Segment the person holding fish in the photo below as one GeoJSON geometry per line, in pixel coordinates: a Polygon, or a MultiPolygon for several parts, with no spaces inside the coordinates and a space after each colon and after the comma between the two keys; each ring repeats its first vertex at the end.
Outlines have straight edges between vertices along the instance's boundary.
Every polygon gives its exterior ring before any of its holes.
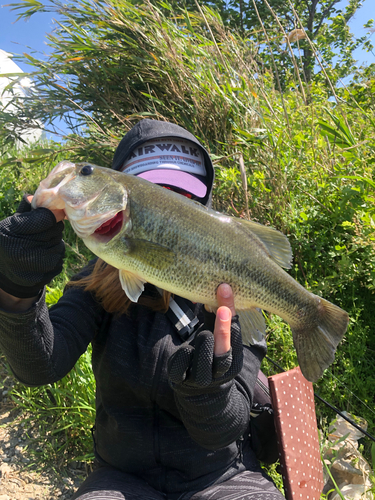
{"type": "MultiPolygon", "coordinates": [[[[96,419],[93,431],[96,467],[73,496],[74,500],[157,499],[183,500],[224,499],[282,500],[283,496],[261,468],[251,447],[249,428],[256,380],[266,349],[264,337],[254,335],[249,346],[244,346],[235,303],[237,290],[229,286],[224,267],[212,292],[202,278],[215,259],[216,235],[200,225],[201,216],[215,223],[216,213],[209,210],[215,171],[208,153],[191,133],[172,123],[143,119],[124,136],[116,150],[111,171],[85,163],[77,165],[62,161],[42,184],[32,200],[24,196],[16,214],[0,222],[0,346],[17,378],[24,384],[35,386],[56,382],[67,374],[91,342],[92,364],[96,380],[96,419]],[[69,282],[59,302],[47,310],[44,287],[62,270],[64,252],[62,220],[67,216],[77,233],[98,257],[69,282]],[[176,215],[185,219],[184,233],[185,259],[180,261],[190,271],[181,278],[176,271],[176,256],[169,246],[157,243],[160,236],[174,240],[176,215]],[[203,253],[204,266],[195,266],[203,254],[189,245],[192,230],[211,238],[211,248],[203,253]],[[121,186],[117,172],[125,172],[128,188],[121,186]],[[166,189],[170,192],[168,209],[162,202],[166,189]],[[164,224],[151,223],[162,214],[164,224]],[[217,310],[215,316],[201,304],[217,310]],[[189,272],[194,285],[189,288],[189,272]],[[184,300],[177,293],[184,289],[184,300]]],[[[290,260],[290,248],[276,231],[256,227],[259,237],[254,237],[255,246],[263,251],[268,244],[272,256],[282,262],[290,260]]],[[[249,324],[256,331],[263,328],[259,308],[253,308],[249,324]]],[[[346,329],[346,313],[336,308],[336,328],[346,329]]],[[[323,368],[313,364],[305,366],[307,373],[316,378],[323,368]]],[[[248,236],[248,226],[233,228],[239,239],[248,236]]],[[[223,216],[219,223],[233,227],[230,218],[223,216]]],[[[337,345],[338,339],[332,335],[330,349],[337,345]]],[[[331,351],[323,362],[331,362],[331,351]]],[[[306,299],[316,304],[309,294],[306,299]]],[[[316,307],[324,311],[320,301],[316,307]]]]}

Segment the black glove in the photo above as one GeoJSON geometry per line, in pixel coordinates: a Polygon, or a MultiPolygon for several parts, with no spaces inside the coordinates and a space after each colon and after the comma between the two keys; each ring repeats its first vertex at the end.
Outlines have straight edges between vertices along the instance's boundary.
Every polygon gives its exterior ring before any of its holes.
{"type": "Polygon", "coordinates": [[[250,415],[250,401],[246,394],[234,380],[241,370],[243,365],[243,349],[240,326],[236,315],[232,320],[231,329],[231,348],[229,352],[219,356],[214,356],[214,336],[210,331],[204,330],[197,335],[192,344],[184,343],[173,353],[168,362],[168,372],[169,382],[174,391],[175,402],[181,418],[191,437],[202,446],[209,449],[217,449],[228,445],[241,437],[248,427],[250,415]]]}
{"type": "Polygon", "coordinates": [[[21,298],[30,298],[38,295],[41,289],[62,271],[65,246],[62,237],[64,225],[62,221],[57,224],[54,214],[46,208],[38,208],[33,211],[25,195],[18,208],[16,214],[0,221],[0,288],[13,296],[21,298]]]}
{"type": "Polygon", "coordinates": [[[231,380],[239,373],[242,367],[243,359],[243,347],[240,327],[237,315],[232,319],[231,328],[231,349],[227,353],[217,356],[214,355],[214,334],[206,330],[199,332],[192,344],[186,343],[182,344],[170,358],[168,362],[168,367],[169,381],[172,387],[179,393],[186,395],[192,395],[206,393],[231,380]]]}

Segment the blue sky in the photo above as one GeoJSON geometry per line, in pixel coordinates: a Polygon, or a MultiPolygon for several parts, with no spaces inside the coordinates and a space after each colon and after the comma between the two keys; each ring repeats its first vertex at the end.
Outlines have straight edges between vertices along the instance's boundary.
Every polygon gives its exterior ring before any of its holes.
{"type": "MultiPolygon", "coordinates": [[[[0,0],[0,49],[13,53],[19,54],[25,52],[30,53],[38,51],[32,55],[43,57],[43,54],[49,50],[46,44],[46,40],[45,35],[53,30],[54,23],[50,13],[37,14],[31,17],[28,21],[20,20],[16,22],[17,17],[17,13],[5,5],[2,4],[0,0]]],[[[17,62],[23,71],[30,71],[30,66],[17,62]]]]}
{"type": "MultiPolygon", "coordinates": [[[[49,13],[36,14],[27,21],[22,20],[15,22],[17,14],[8,7],[2,4],[0,0],[0,49],[10,52],[18,53],[37,51],[42,58],[44,53],[48,52],[49,48],[46,44],[45,34],[52,31],[54,26],[53,16],[49,13]]],[[[351,20],[350,25],[351,29],[357,37],[365,35],[367,31],[362,27],[368,20],[375,17],[375,13],[374,0],[365,0],[363,6],[357,13],[354,19],[351,20]]],[[[375,62],[375,57],[371,54],[361,51],[357,51],[356,56],[361,64],[363,62],[368,63],[375,62]]],[[[30,71],[30,67],[26,64],[18,63],[22,70],[26,71],[30,71]]],[[[342,0],[338,6],[344,6],[348,4],[348,0],[342,0]]],[[[375,33],[371,37],[375,42],[375,33]]]]}

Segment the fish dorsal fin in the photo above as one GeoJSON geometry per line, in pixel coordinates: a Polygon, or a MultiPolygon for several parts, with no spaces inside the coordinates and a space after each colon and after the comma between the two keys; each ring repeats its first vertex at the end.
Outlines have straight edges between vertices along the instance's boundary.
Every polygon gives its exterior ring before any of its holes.
{"type": "Polygon", "coordinates": [[[119,270],[119,278],[123,289],[128,298],[133,302],[137,302],[140,296],[144,290],[144,284],[146,281],[134,274],[128,271],[124,270],[119,270]]]}
{"type": "Polygon", "coordinates": [[[263,314],[261,310],[257,308],[253,308],[248,310],[242,310],[237,312],[241,328],[243,343],[253,345],[257,344],[263,340],[265,336],[266,325],[265,320],[263,314]]]}
{"type": "Polygon", "coordinates": [[[243,219],[236,219],[244,231],[250,231],[258,237],[265,246],[273,260],[283,268],[290,269],[293,256],[289,240],[284,234],[273,228],[259,224],[255,222],[243,219]]]}

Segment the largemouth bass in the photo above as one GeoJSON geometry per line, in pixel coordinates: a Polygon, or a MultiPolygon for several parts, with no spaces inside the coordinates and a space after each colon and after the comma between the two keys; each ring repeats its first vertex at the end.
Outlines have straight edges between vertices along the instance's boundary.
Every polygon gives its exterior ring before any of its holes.
{"type": "Polygon", "coordinates": [[[119,270],[119,278],[126,295],[136,303],[147,282],[190,300],[204,304],[213,309],[217,307],[216,290],[220,283],[230,283],[234,293],[236,311],[241,313],[244,342],[251,342],[266,330],[262,309],[277,314],[290,324],[299,364],[304,375],[310,381],[316,381],[333,361],[336,349],[347,328],[348,316],[345,311],[308,291],[282,269],[291,267],[292,254],[288,238],[276,230],[253,222],[224,215],[157,185],[135,176],[85,163],[76,164],[65,161],[59,163],[40,184],[33,198],[32,206],[64,210],[75,232],[93,253],[119,270]]]}

